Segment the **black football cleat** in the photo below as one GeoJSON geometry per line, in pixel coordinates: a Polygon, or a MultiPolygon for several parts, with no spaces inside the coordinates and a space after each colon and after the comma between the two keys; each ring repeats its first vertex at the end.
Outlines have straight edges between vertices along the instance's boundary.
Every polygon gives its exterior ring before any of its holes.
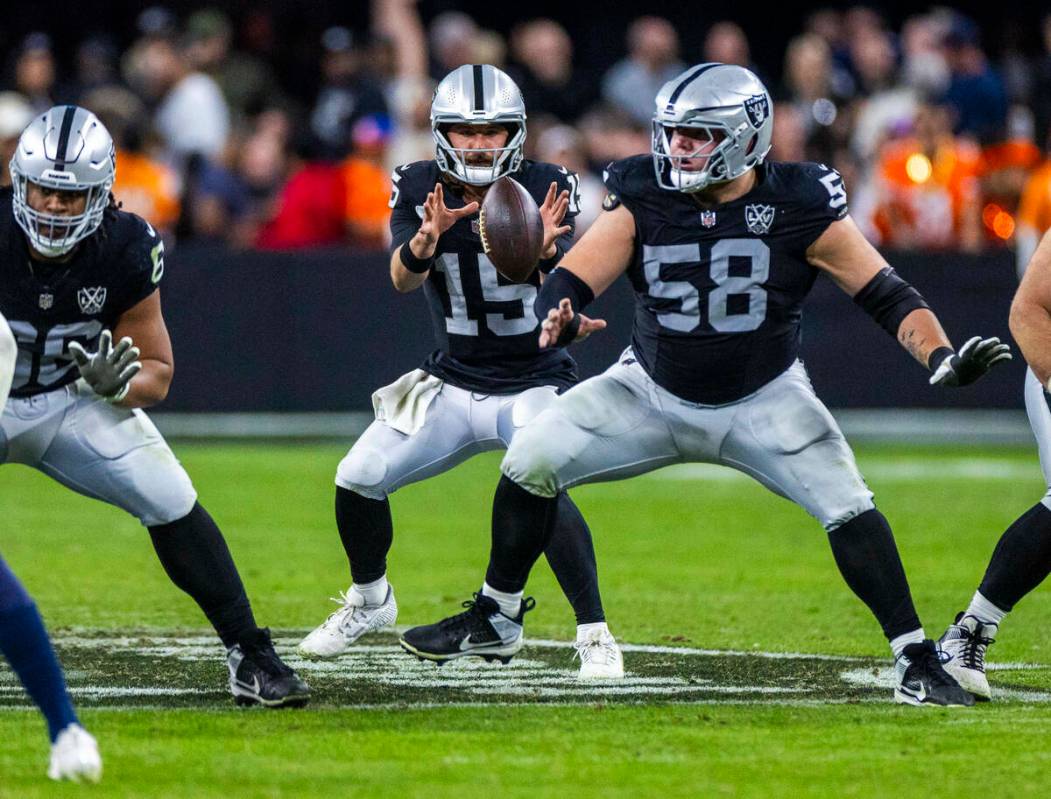
{"type": "Polygon", "coordinates": [[[922,642],[907,645],[897,659],[895,664],[898,681],[894,696],[896,702],[918,706],[974,706],[975,700],[943,667],[942,656],[934,642],[928,639],[922,642]]]}
{"type": "Polygon", "coordinates": [[[518,615],[513,618],[501,613],[497,601],[480,593],[474,593],[474,599],[463,602],[466,611],[433,624],[411,628],[398,641],[403,649],[419,658],[433,661],[439,664],[458,658],[468,656],[481,657],[488,661],[497,660],[505,664],[523,647],[523,615],[536,606],[533,597],[523,599],[518,615]]]}
{"type": "Polygon", "coordinates": [[[296,673],[279,658],[272,644],[269,629],[263,628],[245,636],[228,651],[227,663],[230,675],[229,682],[230,689],[238,705],[258,704],[269,708],[304,707],[310,699],[310,688],[296,673]]]}

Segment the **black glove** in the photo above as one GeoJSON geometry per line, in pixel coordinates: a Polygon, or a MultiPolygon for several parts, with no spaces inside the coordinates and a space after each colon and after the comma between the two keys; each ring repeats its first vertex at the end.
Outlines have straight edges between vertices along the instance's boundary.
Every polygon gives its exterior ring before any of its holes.
{"type": "Polygon", "coordinates": [[[996,337],[986,339],[976,336],[967,341],[957,354],[948,347],[942,347],[933,352],[928,363],[933,373],[929,381],[931,385],[964,386],[971,384],[984,375],[992,366],[1001,361],[1005,362],[1012,359],[1009,346],[1000,342],[996,337]]]}

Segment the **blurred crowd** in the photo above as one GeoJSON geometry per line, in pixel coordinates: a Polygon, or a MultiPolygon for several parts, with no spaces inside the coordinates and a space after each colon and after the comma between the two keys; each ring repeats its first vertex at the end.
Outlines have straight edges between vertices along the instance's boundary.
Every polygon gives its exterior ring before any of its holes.
{"type": "Polygon", "coordinates": [[[449,10],[424,23],[413,0],[371,0],[369,30],[330,27],[316,34],[318,89],[300,90],[275,68],[282,37],[264,11],[234,18],[214,7],[179,16],[160,5],[143,10],[136,20],[137,38],[125,48],[103,35],[81,41],[68,74],[62,74],[47,32],[28,34],[14,55],[0,95],[0,184],[18,134],[33,114],[56,103],[75,102],[94,110],[113,134],[118,151],[116,198],[174,240],[212,240],[236,247],[279,249],[329,245],[384,246],[392,166],[434,156],[428,113],[433,86],[446,73],[463,63],[491,63],[508,71],[522,89],[528,114],[527,156],[563,164],[581,174],[582,230],[599,213],[603,191],[600,172],[607,161],[649,151],[653,99],[660,86],[694,62],[717,61],[748,66],[763,78],[775,99],[774,159],[820,161],[838,168],[849,191],[853,216],[874,243],[889,248],[979,250],[1012,246],[1026,259],[1041,232],[1051,226],[1051,12],[1042,19],[1039,50],[1027,53],[1017,41],[999,41],[993,60],[976,22],[947,8],[914,15],[895,30],[872,7],[818,10],[802,20],[787,46],[779,75],[755,65],[747,31],[734,22],[711,20],[700,52],[683,52],[675,26],[662,17],[640,16],[624,32],[624,56],[603,73],[578,60],[567,29],[554,19],[532,19],[516,25],[507,36],[481,28],[466,14],[449,10]]]}

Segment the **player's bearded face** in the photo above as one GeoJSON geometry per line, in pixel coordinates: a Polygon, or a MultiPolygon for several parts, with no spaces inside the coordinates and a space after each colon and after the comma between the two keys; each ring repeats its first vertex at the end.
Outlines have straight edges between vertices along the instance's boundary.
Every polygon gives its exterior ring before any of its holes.
{"type": "Polygon", "coordinates": [[[509,136],[509,131],[505,126],[493,124],[476,125],[466,124],[457,124],[450,127],[446,135],[454,148],[466,151],[463,157],[466,164],[470,166],[492,166],[497,156],[497,150],[506,146],[509,136]]]}
{"type": "Polygon", "coordinates": [[[84,214],[86,208],[88,192],[84,190],[64,190],[42,186],[29,181],[26,188],[26,204],[43,216],[36,220],[36,226],[39,233],[52,238],[58,238],[67,234],[69,226],[54,220],[64,217],[76,217],[84,214]]]}
{"type": "Polygon", "coordinates": [[[727,136],[724,130],[709,128],[695,128],[679,127],[672,131],[669,142],[669,154],[676,157],[677,168],[687,172],[694,172],[702,170],[706,166],[709,157],[727,136]]]}

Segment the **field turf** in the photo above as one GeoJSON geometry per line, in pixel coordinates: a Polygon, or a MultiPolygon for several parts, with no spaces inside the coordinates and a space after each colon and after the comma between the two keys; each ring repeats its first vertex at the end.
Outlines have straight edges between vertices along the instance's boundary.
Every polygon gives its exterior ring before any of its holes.
{"type": "MultiPolygon", "coordinates": [[[[0,667],[0,797],[511,796],[882,796],[919,794],[1045,796],[1051,775],[1051,590],[1043,585],[1007,619],[991,655],[996,703],[949,711],[897,707],[890,702],[888,649],[873,618],[841,581],[820,526],[794,506],[744,478],[713,467],[685,466],[624,482],[582,488],[573,493],[593,528],[610,627],[626,645],[627,681],[588,689],[574,680],[572,615],[545,563],[538,566],[528,589],[539,605],[526,619],[530,644],[510,666],[454,663],[440,669],[400,654],[391,635],[373,635],[351,654],[331,663],[292,662],[314,686],[316,700],[304,711],[237,710],[225,692],[222,654],[192,602],[169,584],[142,529],[122,512],[74,495],[21,466],[3,469],[0,550],[34,595],[53,633],[85,723],[99,738],[107,772],[100,786],[55,785],[44,778],[47,736],[9,672],[0,667]]],[[[284,651],[336,606],[326,601],[350,582],[332,519],[332,475],[344,445],[176,445],[177,451],[230,542],[261,623],[270,625],[284,651]]],[[[973,593],[999,533],[1044,493],[1035,451],[1024,449],[862,447],[858,459],[895,531],[921,616],[934,638],[973,593]]],[[[394,496],[395,542],[389,565],[404,624],[431,622],[456,610],[481,581],[488,547],[489,512],[499,456],[491,454],[394,496]]]]}

